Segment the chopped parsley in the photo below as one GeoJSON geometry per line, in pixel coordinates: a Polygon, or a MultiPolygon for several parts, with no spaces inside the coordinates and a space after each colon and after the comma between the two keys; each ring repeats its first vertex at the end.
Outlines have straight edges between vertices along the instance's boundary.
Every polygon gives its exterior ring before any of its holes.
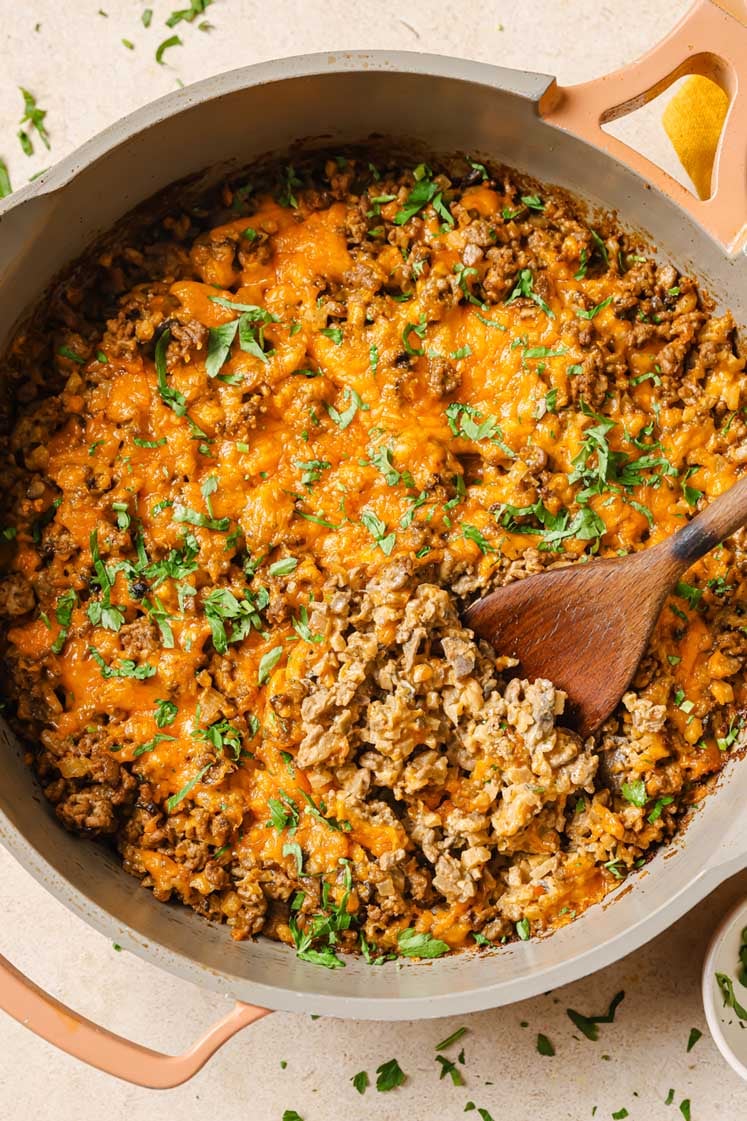
{"type": "Polygon", "coordinates": [[[226,532],[230,526],[230,519],[226,517],[217,519],[196,511],[175,501],[172,510],[173,520],[178,523],[184,523],[219,532],[226,532]]]}
{"type": "Polygon", "coordinates": [[[441,1051],[447,1049],[460,1039],[468,1032],[468,1028],[463,1026],[457,1029],[450,1035],[435,1046],[435,1051],[441,1051]]]}
{"type": "Polygon", "coordinates": [[[354,1087],[359,1094],[364,1094],[369,1085],[369,1077],[367,1071],[361,1071],[352,1076],[351,1081],[354,1087]]]}
{"type": "Polygon", "coordinates": [[[361,515],[361,524],[366,528],[373,538],[376,544],[386,556],[390,555],[396,543],[396,534],[393,532],[387,532],[387,526],[376,514],[371,511],[363,511],[361,515]]]}
{"type": "Polygon", "coordinates": [[[649,823],[654,824],[661,816],[663,809],[668,805],[672,804],[674,800],[673,796],[666,795],[657,799],[647,817],[649,823]]]}
{"type": "Polygon", "coordinates": [[[293,557],[286,557],[271,564],[268,569],[268,575],[271,577],[278,577],[292,574],[296,569],[299,563],[297,558],[293,557]]]}
{"type": "Polygon", "coordinates": [[[155,54],[156,62],[161,65],[165,65],[164,58],[165,52],[173,47],[183,45],[183,42],[178,35],[172,35],[160,43],[157,48],[155,54]]]}
{"type": "Polygon", "coordinates": [[[20,87],[24,102],[24,112],[20,121],[20,125],[28,125],[28,130],[20,129],[19,136],[24,152],[30,156],[33,152],[33,144],[29,135],[29,130],[34,130],[39,138],[48,150],[51,148],[49,133],[44,122],[47,115],[47,110],[43,110],[37,105],[36,98],[27,89],[20,87]]]}
{"type": "Polygon", "coordinates": [[[402,1070],[397,1060],[395,1058],[381,1064],[377,1069],[376,1089],[380,1092],[388,1092],[404,1084],[406,1079],[406,1075],[402,1070]]]}
{"type": "Polygon", "coordinates": [[[0,199],[7,197],[11,194],[13,189],[11,183],[8,171],[7,166],[4,160],[0,159],[0,199]]]}
{"type": "Polygon", "coordinates": [[[556,1054],[554,1046],[547,1036],[541,1033],[538,1033],[537,1038],[536,1048],[539,1054],[545,1056],[550,1057],[556,1054]]]}
{"type": "Polygon", "coordinates": [[[292,624],[294,629],[301,639],[311,644],[317,644],[323,641],[323,635],[311,633],[308,620],[308,610],[304,604],[299,609],[299,614],[298,618],[292,618],[292,624]]]}
{"type": "Polygon", "coordinates": [[[156,667],[148,663],[139,664],[130,659],[122,659],[117,666],[109,666],[97,650],[92,646],[87,649],[100,668],[102,677],[107,678],[132,678],[138,680],[144,680],[156,675],[156,667]]]}
{"type": "Polygon", "coordinates": [[[174,721],[178,713],[178,707],[174,702],[167,699],[156,699],[156,707],[155,722],[158,728],[162,728],[171,725],[174,721]]]}
{"type": "Polygon", "coordinates": [[[597,314],[609,306],[612,300],[612,296],[609,296],[598,304],[589,309],[581,310],[576,310],[576,316],[586,320],[593,320],[597,314]]]}
{"type": "Polygon", "coordinates": [[[283,653],[283,649],[282,644],[274,647],[263,655],[260,661],[258,669],[258,684],[261,686],[267,683],[273,670],[278,663],[283,653]]]}
{"type": "Polygon", "coordinates": [[[205,776],[212,766],[212,761],[201,768],[181,789],[178,793],[169,797],[166,802],[167,810],[170,814],[182,800],[189,795],[196,785],[203,780],[205,776]]]}
{"type": "Polygon", "coordinates": [[[343,398],[351,403],[348,406],[343,412],[339,412],[334,406],[327,404],[326,407],[328,414],[333,421],[341,430],[345,430],[350,424],[359,410],[364,411],[368,411],[370,406],[364,402],[358,393],[351,387],[345,387],[343,394],[343,398]]]}
{"type": "Polygon", "coordinates": [[[642,779],[631,782],[622,783],[621,792],[624,799],[634,805],[640,808],[646,805],[647,799],[646,789],[644,780],[642,779]]]}
{"type": "Polygon", "coordinates": [[[597,1041],[599,1036],[598,1025],[604,1023],[613,1023],[617,1008],[624,998],[624,991],[620,991],[613,998],[606,1013],[595,1016],[586,1016],[572,1009],[566,1010],[568,1016],[577,1028],[591,1041],[597,1041]]]}
{"type": "Polygon", "coordinates": [[[416,932],[414,928],[408,928],[399,932],[398,939],[399,953],[403,956],[417,958],[436,958],[448,952],[450,948],[447,943],[426,933],[416,932]]]}
{"type": "Polygon", "coordinates": [[[522,269],[517,278],[514,288],[505,302],[507,306],[520,298],[527,298],[531,300],[551,319],[555,318],[554,312],[550,308],[543,298],[534,290],[534,278],[531,269],[522,269]]]}
{"type": "Polygon", "coordinates": [[[51,650],[55,654],[61,653],[65,644],[72,618],[72,614],[77,601],[77,592],[71,588],[59,596],[55,610],[55,617],[61,629],[51,646],[51,650]]]}

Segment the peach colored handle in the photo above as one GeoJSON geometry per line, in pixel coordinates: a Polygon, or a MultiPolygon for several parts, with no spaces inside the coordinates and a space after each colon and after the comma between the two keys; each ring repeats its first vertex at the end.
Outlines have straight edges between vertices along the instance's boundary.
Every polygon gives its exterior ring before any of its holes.
{"type": "Polygon", "coordinates": [[[110,1032],[76,1013],[41,989],[0,955],[0,1008],[50,1043],[78,1059],[109,1074],[143,1087],[158,1089],[168,1089],[183,1083],[195,1075],[215,1052],[239,1030],[268,1014],[271,1010],[237,1002],[229,1014],[216,1023],[188,1050],[180,1055],[171,1056],[149,1049],[110,1032]]]}
{"type": "Polygon", "coordinates": [[[571,87],[551,86],[540,103],[540,113],[544,119],[612,154],[672,198],[729,251],[735,254],[747,241],[747,4],[742,0],[698,0],[666,38],[638,60],[604,77],[571,87]],[[715,190],[709,199],[701,200],[641,154],[603,130],[601,126],[646,104],[679,78],[687,74],[698,74],[714,80],[731,99],[714,168],[715,190]]]}

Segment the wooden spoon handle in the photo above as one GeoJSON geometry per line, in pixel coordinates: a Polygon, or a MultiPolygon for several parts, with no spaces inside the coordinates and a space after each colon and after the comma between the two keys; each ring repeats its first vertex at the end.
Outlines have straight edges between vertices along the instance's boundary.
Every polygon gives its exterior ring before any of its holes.
{"type": "Polygon", "coordinates": [[[670,555],[682,570],[707,553],[723,540],[747,523],[747,477],[744,477],[713,502],[670,539],[670,555]]]}

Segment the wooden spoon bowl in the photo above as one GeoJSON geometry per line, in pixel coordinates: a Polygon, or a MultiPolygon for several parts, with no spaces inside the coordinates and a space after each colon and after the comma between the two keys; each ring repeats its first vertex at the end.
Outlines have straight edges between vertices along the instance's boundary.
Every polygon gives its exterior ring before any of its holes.
{"type": "Polygon", "coordinates": [[[666,597],[687,568],[747,522],[747,480],[745,476],[667,541],[630,555],[558,567],[502,587],[470,605],[464,616],[465,625],[492,644],[498,653],[518,658],[522,674],[530,679],[547,678],[567,694],[569,719],[583,736],[595,730],[614,709],[633,678],[666,597]]]}

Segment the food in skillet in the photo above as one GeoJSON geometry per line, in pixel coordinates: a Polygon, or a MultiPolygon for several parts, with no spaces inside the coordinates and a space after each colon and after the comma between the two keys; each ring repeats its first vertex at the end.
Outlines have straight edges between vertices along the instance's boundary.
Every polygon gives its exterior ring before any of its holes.
{"type": "Polygon", "coordinates": [[[746,567],[743,534],[695,565],[667,604],[630,693],[598,734],[584,742],[563,724],[564,698],[549,681],[527,682],[459,623],[462,606],[494,586],[552,566],[646,547],[668,535],[738,477],[747,459],[745,356],[729,313],[717,314],[693,281],[648,255],[607,216],[592,224],[568,198],[470,161],[410,170],[338,157],[224,186],[201,207],[175,207],[143,233],[120,237],[62,283],[9,351],[2,602],[8,706],[48,797],[66,828],[116,845],[125,867],[162,900],[179,899],[243,938],[261,933],[294,945],[302,958],[333,968],[351,948],[375,962],[391,954],[426,957],[553,930],[599,900],[667,838],[728,757],[745,742],[746,567]]]}

